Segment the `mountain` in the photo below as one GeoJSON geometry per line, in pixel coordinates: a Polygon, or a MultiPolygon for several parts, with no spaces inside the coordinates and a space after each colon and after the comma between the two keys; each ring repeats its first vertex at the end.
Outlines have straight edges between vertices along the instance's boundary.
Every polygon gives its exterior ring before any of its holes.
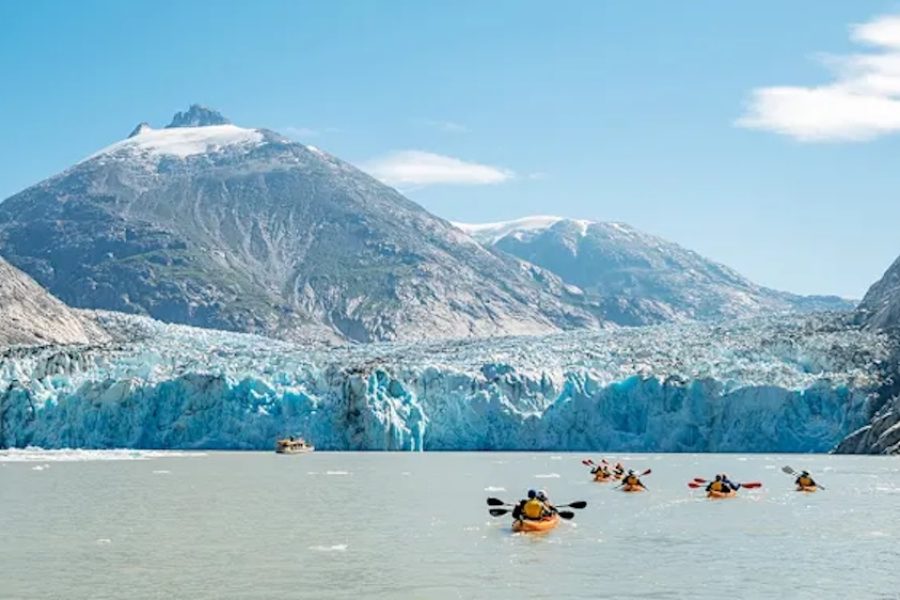
{"type": "Polygon", "coordinates": [[[107,309],[149,315],[162,321],[306,340],[376,340],[438,338],[549,332],[600,324],[590,313],[567,302],[553,277],[504,254],[486,249],[447,223],[356,168],[316,148],[292,141],[270,130],[238,127],[213,110],[195,105],[160,130],[142,122],[129,137],[104,148],[65,171],[15,195],[0,204],[0,252],[70,306],[107,309]]]}
{"type": "Polygon", "coordinates": [[[104,341],[108,338],[101,328],[88,317],[73,310],[49,294],[32,279],[0,258],[0,347],[16,345],[79,344],[95,343],[104,341]]]}
{"type": "Polygon", "coordinates": [[[900,258],[898,258],[888,269],[880,280],[871,286],[859,306],[860,316],[867,326],[874,328],[887,329],[900,327],[900,258]]]}
{"type": "Polygon", "coordinates": [[[848,310],[853,304],[838,297],[818,296],[804,297],[756,285],[726,266],[716,263],[678,245],[621,223],[585,221],[549,216],[533,216],[512,221],[486,224],[454,224],[487,246],[498,249],[550,271],[575,289],[569,289],[574,294],[580,290],[605,318],[624,325],[639,325],[676,321],[747,317],[778,311],[848,310]]]}

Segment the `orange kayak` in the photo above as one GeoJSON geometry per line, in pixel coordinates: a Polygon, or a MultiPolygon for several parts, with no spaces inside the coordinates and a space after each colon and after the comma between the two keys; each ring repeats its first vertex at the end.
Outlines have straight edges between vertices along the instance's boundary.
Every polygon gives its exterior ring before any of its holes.
{"type": "Polygon", "coordinates": [[[524,519],[520,519],[513,521],[512,528],[513,532],[544,532],[552,530],[559,524],[560,517],[555,514],[550,517],[538,520],[524,519]]]}
{"type": "Polygon", "coordinates": [[[622,491],[625,492],[642,492],[646,490],[643,486],[631,485],[627,485],[623,487],[622,486],[622,491]]]}
{"type": "Polygon", "coordinates": [[[809,493],[813,493],[817,491],[817,486],[798,486],[795,491],[809,493]]]}
{"type": "Polygon", "coordinates": [[[735,490],[731,490],[727,492],[715,491],[709,491],[707,494],[707,498],[712,499],[722,499],[735,497],[737,494],[735,490]]]}
{"type": "Polygon", "coordinates": [[[596,482],[605,483],[609,482],[614,478],[611,476],[596,476],[595,474],[594,481],[596,482]]]}

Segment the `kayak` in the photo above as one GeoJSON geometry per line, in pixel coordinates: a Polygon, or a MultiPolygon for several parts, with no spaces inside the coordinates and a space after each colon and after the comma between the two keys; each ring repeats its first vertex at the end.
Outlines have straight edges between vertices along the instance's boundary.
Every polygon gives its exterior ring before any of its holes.
{"type": "Polygon", "coordinates": [[[539,520],[524,519],[520,519],[513,521],[512,528],[513,532],[544,532],[553,530],[558,524],[561,518],[555,514],[550,517],[539,520]]]}
{"type": "Polygon", "coordinates": [[[622,487],[622,491],[625,492],[642,492],[646,489],[642,486],[636,485],[625,485],[627,486],[622,487]]]}
{"type": "Polygon", "coordinates": [[[610,482],[613,478],[612,476],[595,476],[594,479],[595,482],[606,483],[610,482]]]}
{"type": "Polygon", "coordinates": [[[817,486],[797,486],[796,491],[800,492],[809,493],[813,493],[817,491],[817,486]]]}
{"type": "Polygon", "coordinates": [[[722,499],[736,497],[737,493],[734,489],[727,492],[715,491],[712,490],[707,493],[707,498],[712,499],[722,499]]]}

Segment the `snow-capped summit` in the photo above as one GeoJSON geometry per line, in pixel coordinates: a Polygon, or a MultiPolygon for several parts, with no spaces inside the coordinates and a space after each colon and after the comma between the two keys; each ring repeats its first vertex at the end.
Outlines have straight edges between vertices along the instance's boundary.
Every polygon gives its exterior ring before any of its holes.
{"type": "Polygon", "coordinates": [[[155,129],[146,124],[141,124],[129,137],[102,150],[88,158],[94,158],[104,155],[134,154],[144,156],[172,156],[181,158],[201,154],[218,152],[228,149],[247,149],[262,143],[265,135],[259,130],[241,128],[231,124],[155,129]]]}
{"type": "Polygon", "coordinates": [[[519,261],[473,243],[472,239],[355,167],[321,150],[295,142],[270,130],[239,127],[210,109],[194,106],[175,116],[170,127],[158,129],[146,125],[67,170],[0,203],[0,253],[70,305],[144,314],[169,322],[303,339],[373,340],[464,337],[501,334],[554,332],[566,328],[600,325],[594,314],[569,299],[556,279],[533,268],[523,269],[519,261]]]}
{"type": "Polygon", "coordinates": [[[636,325],[670,321],[746,317],[776,311],[849,309],[853,304],[836,297],[804,297],[769,289],[755,284],[728,267],[714,262],[676,244],[636,229],[624,223],[591,221],[549,216],[532,216],[510,221],[484,224],[454,224],[483,243],[541,267],[557,275],[567,284],[577,287],[596,302],[603,317],[621,324],[636,325]]]}
{"type": "Polygon", "coordinates": [[[167,128],[190,127],[197,127],[219,125],[226,125],[232,123],[217,111],[198,104],[192,104],[187,111],[176,113],[167,128]]]}

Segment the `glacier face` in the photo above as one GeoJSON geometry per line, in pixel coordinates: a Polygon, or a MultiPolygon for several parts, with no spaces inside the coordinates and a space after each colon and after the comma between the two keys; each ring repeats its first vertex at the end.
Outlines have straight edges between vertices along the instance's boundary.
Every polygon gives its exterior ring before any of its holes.
{"type": "Polygon", "coordinates": [[[101,313],[99,317],[121,341],[110,345],[10,349],[0,356],[0,446],[270,449],[277,435],[301,434],[322,449],[435,450],[806,451],[826,451],[871,416],[870,395],[880,383],[878,373],[891,348],[888,336],[852,328],[841,315],[782,316],[719,324],[691,324],[449,342],[371,344],[324,349],[253,336],[162,324],[145,318],[101,313]]]}

